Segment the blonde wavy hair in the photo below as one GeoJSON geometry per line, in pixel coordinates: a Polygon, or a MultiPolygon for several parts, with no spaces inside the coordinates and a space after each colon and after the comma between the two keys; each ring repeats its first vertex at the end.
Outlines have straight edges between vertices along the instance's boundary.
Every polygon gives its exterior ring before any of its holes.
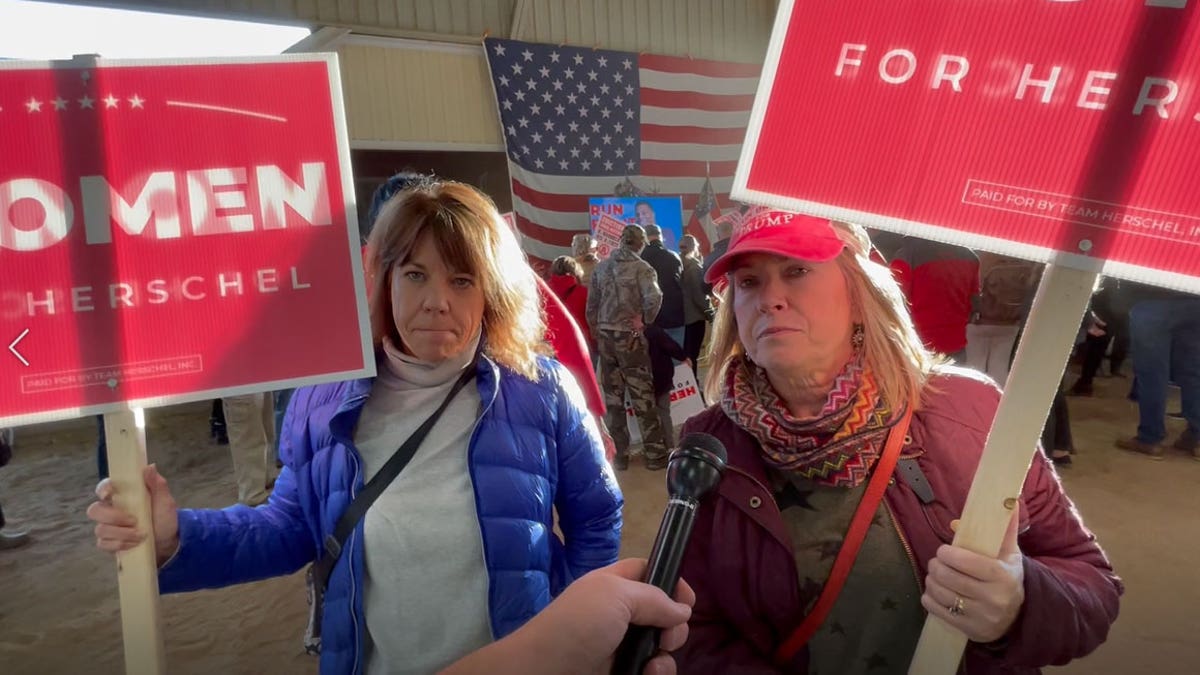
{"type": "Polygon", "coordinates": [[[538,379],[537,356],[549,352],[544,343],[546,326],[535,275],[524,255],[515,236],[489,197],[469,185],[450,181],[433,181],[399,193],[387,202],[380,211],[367,244],[366,258],[369,282],[369,308],[374,342],[377,350],[385,337],[390,337],[397,346],[401,344],[392,310],[390,289],[393,269],[406,263],[419,243],[428,235],[449,267],[474,276],[484,295],[483,331],[486,337],[485,353],[496,362],[534,381],[538,379]]]}
{"type": "MultiPolygon", "coordinates": [[[[933,370],[944,361],[926,348],[917,334],[901,291],[888,268],[870,259],[871,243],[864,229],[856,225],[833,221],[834,228],[846,247],[835,260],[847,283],[850,300],[863,325],[865,339],[863,348],[866,364],[877,376],[884,399],[891,406],[906,404],[915,410],[919,407],[922,391],[933,370]]],[[[743,357],[745,350],[740,341],[733,305],[736,289],[733,284],[726,284],[721,296],[721,304],[715,318],[709,353],[710,369],[706,377],[705,391],[710,401],[719,400],[724,396],[724,384],[728,369],[743,357]]]]}

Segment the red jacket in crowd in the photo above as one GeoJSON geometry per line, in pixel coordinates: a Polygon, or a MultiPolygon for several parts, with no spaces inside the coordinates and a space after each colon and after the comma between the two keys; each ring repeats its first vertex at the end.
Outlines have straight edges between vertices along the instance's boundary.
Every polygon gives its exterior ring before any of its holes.
{"type": "Polygon", "coordinates": [[[576,324],[582,333],[589,350],[594,348],[594,344],[586,318],[586,307],[588,295],[588,288],[582,284],[572,275],[551,275],[548,284],[570,313],[576,324]]]}
{"type": "Polygon", "coordinates": [[[952,355],[966,348],[966,327],[972,315],[972,299],[979,291],[979,260],[970,249],[907,236],[891,261],[891,268],[910,306],[912,318],[918,334],[928,348],[943,354],[952,355]]]}

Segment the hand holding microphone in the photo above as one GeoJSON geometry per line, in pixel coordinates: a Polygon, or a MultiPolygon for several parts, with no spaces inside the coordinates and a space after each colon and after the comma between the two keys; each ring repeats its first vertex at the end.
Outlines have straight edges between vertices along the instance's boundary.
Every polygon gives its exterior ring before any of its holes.
{"type": "MultiPolygon", "coordinates": [[[[669,594],[674,591],[679,580],[681,562],[691,534],[700,500],[719,484],[728,454],[722,443],[710,434],[693,433],[683,437],[679,449],[671,454],[666,475],[669,500],[649,560],[643,581],[669,594]]],[[[612,675],[641,675],[645,664],[658,653],[660,630],[650,627],[631,625],[617,650],[612,671],[612,675]]]]}

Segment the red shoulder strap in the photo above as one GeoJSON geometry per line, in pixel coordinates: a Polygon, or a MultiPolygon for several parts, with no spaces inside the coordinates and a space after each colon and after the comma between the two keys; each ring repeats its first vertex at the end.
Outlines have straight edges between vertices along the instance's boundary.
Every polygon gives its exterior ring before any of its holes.
{"type": "Polygon", "coordinates": [[[889,433],[883,453],[876,466],[867,489],[856,510],[845,538],[821,594],[813,608],[800,625],[776,651],[775,658],[777,665],[786,666],[819,628],[836,602],[847,579],[895,468],[911,421],[912,411],[911,406],[889,433]]]}

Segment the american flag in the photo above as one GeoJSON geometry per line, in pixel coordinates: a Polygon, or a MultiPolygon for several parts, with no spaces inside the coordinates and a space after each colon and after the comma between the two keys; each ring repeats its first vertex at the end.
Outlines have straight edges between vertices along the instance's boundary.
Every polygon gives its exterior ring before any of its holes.
{"type": "MultiPolygon", "coordinates": [[[[527,252],[535,266],[568,254],[572,235],[589,230],[588,197],[611,195],[628,181],[645,193],[682,196],[685,218],[696,209],[707,180],[713,204],[703,204],[706,213],[719,212],[718,203],[730,204],[728,197],[762,66],[488,38],[484,41],[507,148],[515,217],[527,252]]],[[[705,244],[708,238],[696,220],[686,228],[705,244]]]]}

